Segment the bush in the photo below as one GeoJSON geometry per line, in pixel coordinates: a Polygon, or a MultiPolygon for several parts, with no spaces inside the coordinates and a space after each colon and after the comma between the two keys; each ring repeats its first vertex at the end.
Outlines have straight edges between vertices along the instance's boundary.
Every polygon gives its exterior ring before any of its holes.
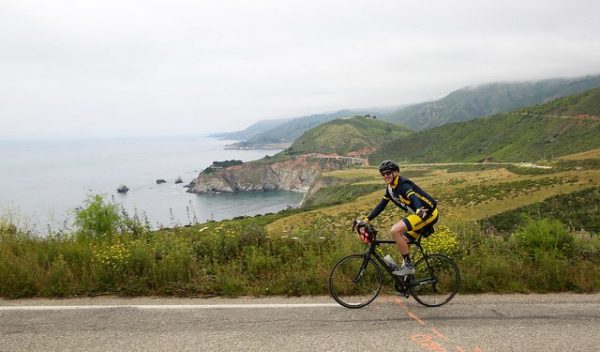
{"type": "Polygon", "coordinates": [[[525,249],[532,255],[540,251],[552,253],[563,256],[570,257],[573,251],[574,239],[573,235],[568,231],[567,227],[558,220],[545,218],[540,220],[528,220],[521,230],[513,234],[511,238],[517,245],[525,249]]]}
{"type": "Polygon", "coordinates": [[[76,211],[75,225],[79,227],[78,236],[83,239],[98,240],[104,240],[110,238],[116,232],[119,227],[121,219],[119,215],[119,205],[106,203],[103,197],[99,195],[92,195],[85,202],[85,207],[76,211]]]}
{"type": "Polygon", "coordinates": [[[459,242],[456,234],[449,228],[445,226],[437,226],[435,233],[423,241],[424,246],[429,252],[434,253],[443,253],[451,256],[457,253],[459,246],[459,242]]]}
{"type": "MultiPolygon", "coordinates": [[[[123,295],[177,295],[181,296],[204,295],[311,295],[328,293],[327,280],[331,268],[342,256],[365,251],[365,245],[351,234],[347,224],[340,220],[350,218],[348,213],[337,217],[318,213],[306,214],[305,221],[293,227],[284,234],[269,234],[264,227],[284,215],[274,214],[229,221],[214,222],[183,228],[167,229],[140,234],[113,227],[110,236],[88,237],[83,241],[77,236],[52,236],[40,238],[0,222],[0,297],[12,297],[93,295],[107,293],[123,295]]],[[[438,224],[436,233],[422,242],[428,251],[448,254],[456,261],[461,273],[461,292],[540,292],[559,291],[596,292],[600,290],[600,236],[582,232],[572,233],[557,220],[531,220],[510,237],[482,232],[476,224],[457,223],[450,227],[438,224]]],[[[381,247],[382,253],[398,257],[395,245],[381,247]]],[[[385,288],[392,294],[392,281],[387,277],[385,288]]]]}

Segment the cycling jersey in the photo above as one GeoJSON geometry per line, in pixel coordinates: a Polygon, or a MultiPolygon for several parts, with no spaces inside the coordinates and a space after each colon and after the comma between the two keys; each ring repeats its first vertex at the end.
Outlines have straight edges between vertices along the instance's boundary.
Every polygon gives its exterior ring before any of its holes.
{"type": "Polygon", "coordinates": [[[421,219],[415,215],[410,215],[406,218],[405,222],[409,231],[416,231],[422,228],[426,225],[435,223],[437,220],[438,213],[436,208],[437,204],[436,200],[424,191],[407,177],[397,176],[393,183],[388,185],[383,198],[367,217],[369,221],[378,216],[385,208],[391,200],[396,205],[406,211],[410,209],[414,212],[423,207],[427,210],[425,219],[421,219]]]}

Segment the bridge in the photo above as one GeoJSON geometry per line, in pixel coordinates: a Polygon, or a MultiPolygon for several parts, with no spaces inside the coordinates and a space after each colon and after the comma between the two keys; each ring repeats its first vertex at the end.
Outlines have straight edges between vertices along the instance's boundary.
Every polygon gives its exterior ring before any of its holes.
{"type": "Polygon", "coordinates": [[[333,159],[341,161],[344,166],[352,166],[356,165],[369,166],[368,159],[346,156],[341,156],[335,153],[331,154],[310,153],[296,156],[296,158],[306,158],[329,159],[333,159]]]}

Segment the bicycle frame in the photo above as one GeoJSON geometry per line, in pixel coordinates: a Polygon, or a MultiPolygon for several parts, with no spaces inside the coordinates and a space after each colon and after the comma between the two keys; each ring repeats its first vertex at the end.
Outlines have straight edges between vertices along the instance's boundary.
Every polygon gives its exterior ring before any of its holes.
{"type": "Polygon", "coordinates": [[[400,294],[406,297],[412,296],[419,303],[428,307],[438,307],[449,302],[459,290],[460,280],[460,273],[458,267],[448,256],[437,253],[429,253],[421,244],[422,238],[428,236],[423,234],[418,238],[407,242],[416,246],[410,248],[413,258],[415,269],[415,275],[395,276],[393,270],[386,261],[382,252],[377,246],[396,244],[394,240],[378,240],[376,228],[367,228],[369,236],[360,236],[364,238],[372,237],[365,252],[348,255],[338,260],[330,272],[328,284],[330,292],[335,300],[343,306],[349,308],[361,308],[371,303],[379,294],[384,282],[385,272],[392,277],[395,290],[400,294]]]}
{"type": "Polygon", "coordinates": [[[420,256],[420,258],[424,258],[427,267],[430,274],[430,278],[419,280],[415,280],[412,275],[402,277],[392,274],[393,271],[377,250],[377,247],[383,244],[396,244],[396,241],[392,240],[377,240],[376,236],[369,246],[369,247],[365,253],[365,259],[357,276],[360,276],[366,267],[371,257],[374,257],[381,267],[383,267],[393,279],[395,288],[398,292],[408,296],[409,292],[409,288],[420,285],[433,283],[435,285],[437,279],[431,269],[427,253],[421,244],[421,236],[416,240],[409,241],[408,244],[413,244],[415,245],[420,256]]]}

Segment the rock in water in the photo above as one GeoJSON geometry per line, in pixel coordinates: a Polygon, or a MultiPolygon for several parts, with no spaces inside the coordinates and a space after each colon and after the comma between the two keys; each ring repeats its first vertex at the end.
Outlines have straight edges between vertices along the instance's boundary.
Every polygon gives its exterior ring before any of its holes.
{"type": "Polygon", "coordinates": [[[121,185],[117,188],[117,192],[120,193],[126,193],[130,190],[129,189],[126,185],[121,185]]]}

